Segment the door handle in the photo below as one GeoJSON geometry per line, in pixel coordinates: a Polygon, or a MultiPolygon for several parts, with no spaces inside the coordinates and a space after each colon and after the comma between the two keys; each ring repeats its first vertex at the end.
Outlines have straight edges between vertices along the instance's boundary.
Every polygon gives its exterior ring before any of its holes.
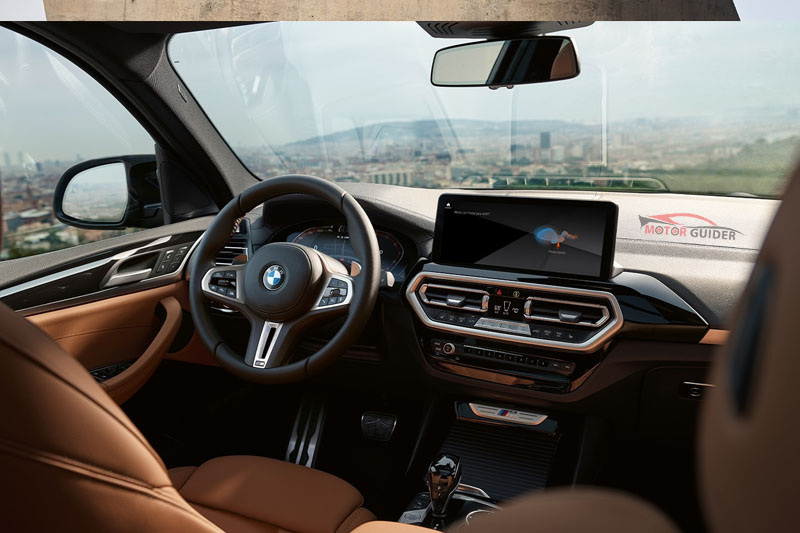
{"type": "Polygon", "coordinates": [[[176,297],[168,296],[158,302],[166,310],[166,316],[162,325],[156,336],[142,355],[127,369],[118,375],[100,384],[117,404],[121,404],[128,400],[135,392],[139,390],[155,371],[174,340],[180,328],[182,317],[182,308],[176,297]]]}
{"type": "Polygon", "coordinates": [[[144,254],[123,258],[115,263],[108,272],[100,284],[101,288],[107,288],[132,283],[146,279],[151,275],[158,257],[158,252],[150,252],[144,254]]]}
{"type": "Polygon", "coordinates": [[[124,273],[117,273],[110,276],[108,280],[104,285],[104,287],[110,287],[142,280],[147,278],[152,272],[152,268],[148,268],[124,273]]]}

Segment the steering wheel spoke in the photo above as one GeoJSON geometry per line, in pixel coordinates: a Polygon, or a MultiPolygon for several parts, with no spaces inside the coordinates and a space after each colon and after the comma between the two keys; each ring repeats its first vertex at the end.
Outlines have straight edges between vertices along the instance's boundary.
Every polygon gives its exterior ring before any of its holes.
{"type": "Polygon", "coordinates": [[[234,265],[230,266],[221,266],[208,269],[204,275],[201,284],[201,289],[204,295],[211,300],[225,305],[241,312],[246,312],[246,306],[243,287],[245,265],[234,265]]]}
{"type": "Polygon", "coordinates": [[[259,369],[273,368],[285,365],[290,358],[292,345],[289,339],[292,335],[296,325],[292,322],[274,322],[254,317],[251,321],[251,332],[244,361],[246,365],[259,369]]]}

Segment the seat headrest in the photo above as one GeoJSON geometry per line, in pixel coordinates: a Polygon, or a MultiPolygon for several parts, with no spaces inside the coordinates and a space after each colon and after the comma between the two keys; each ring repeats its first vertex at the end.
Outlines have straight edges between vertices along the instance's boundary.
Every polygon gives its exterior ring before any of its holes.
{"type": "Polygon", "coordinates": [[[800,402],[800,348],[797,335],[800,330],[800,246],[795,232],[800,228],[800,168],[788,186],[741,300],[730,324],[731,334],[727,344],[717,354],[710,381],[716,386],[707,397],[700,420],[699,441],[699,486],[708,527],[713,531],[738,531],[779,530],[796,521],[795,485],[800,469],[800,428],[796,409],[800,402]]]}

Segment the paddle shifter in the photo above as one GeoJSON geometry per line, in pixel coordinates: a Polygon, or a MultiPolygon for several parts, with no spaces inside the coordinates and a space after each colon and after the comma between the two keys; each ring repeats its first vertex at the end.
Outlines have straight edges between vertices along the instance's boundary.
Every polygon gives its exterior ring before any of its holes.
{"type": "Polygon", "coordinates": [[[432,513],[434,521],[434,527],[443,526],[443,520],[446,514],[446,509],[452,495],[456,490],[460,482],[461,476],[461,467],[459,458],[453,455],[441,454],[432,462],[427,472],[426,479],[430,496],[432,513]]]}

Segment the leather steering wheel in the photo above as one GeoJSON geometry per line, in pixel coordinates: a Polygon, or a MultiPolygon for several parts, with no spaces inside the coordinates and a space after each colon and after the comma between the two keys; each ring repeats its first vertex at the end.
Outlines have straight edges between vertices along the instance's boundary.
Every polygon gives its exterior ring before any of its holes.
{"type": "Polygon", "coordinates": [[[352,196],[334,183],[313,176],[287,175],[269,179],[247,189],[233,199],[219,212],[194,251],[189,284],[190,307],[197,330],[204,344],[224,368],[243,379],[263,383],[285,383],[297,381],[318,373],[338,359],[357,338],[368,321],[376,300],[380,282],[380,254],[375,232],[365,212],[352,196]],[[287,194],[307,194],[323,200],[337,208],[346,218],[352,248],[361,262],[361,272],[353,278],[339,261],[314,249],[299,244],[276,242],[260,247],[245,264],[215,267],[215,258],[229,239],[236,220],[269,199],[287,194]],[[223,341],[212,322],[207,299],[221,303],[242,313],[251,323],[251,331],[245,357],[235,352],[223,341]],[[293,350],[302,331],[312,324],[345,313],[347,318],[337,334],[321,349],[306,359],[292,362],[293,350]]]}

